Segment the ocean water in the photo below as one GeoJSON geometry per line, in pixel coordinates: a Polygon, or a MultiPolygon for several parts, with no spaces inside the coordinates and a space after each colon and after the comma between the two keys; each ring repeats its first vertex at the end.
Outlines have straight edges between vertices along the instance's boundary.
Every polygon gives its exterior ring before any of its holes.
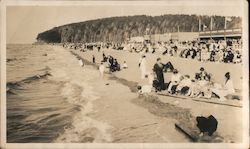
{"type": "Polygon", "coordinates": [[[12,143],[25,143],[29,142],[36,143],[45,143],[56,142],[60,143],[73,142],[83,143],[86,142],[111,142],[112,140],[111,136],[108,131],[111,127],[107,124],[95,120],[88,116],[89,113],[94,112],[93,103],[94,100],[98,100],[100,97],[93,89],[89,82],[95,80],[98,76],[97,70],[87,66],[84,69],[79,66],[78,61],[70,52],[60,47],[47,45],[7,45],[7,119],[7,142],[12,143]]]}

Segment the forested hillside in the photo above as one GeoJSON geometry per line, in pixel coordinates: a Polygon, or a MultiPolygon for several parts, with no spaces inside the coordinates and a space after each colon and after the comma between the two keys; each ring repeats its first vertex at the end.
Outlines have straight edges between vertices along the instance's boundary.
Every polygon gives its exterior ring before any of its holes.
{"type": "MultiPolygon", "coordinates": [[[[130,37],[141,36],[147,34],[160,34],[169,32],[173,32],[180,31],[190,32],[199,30],[199,16],[193,15],[173,15],[151,16],[142,15],[138,16],[133,16],[115,17],[99,19],[76,23],[60,26],[38,34],[37,39],[38,41],[47,42],[58,42],[56,43],[65,42],[89,42],[104,41],[121,42],[125,40],[130,37]]],[[[225,17],[219,16],[213,16],[213,29],[224,29],[225,17]]],[[[231,17],[231,21],[227,21],[227,29],[237,28],[241,28],[242,21],[240,17],[231,17]]],[[[207,16],[200,16],[201,24],[201,28],[206,30],[210,30],[210,23],[211,17],[207,16]]]]}

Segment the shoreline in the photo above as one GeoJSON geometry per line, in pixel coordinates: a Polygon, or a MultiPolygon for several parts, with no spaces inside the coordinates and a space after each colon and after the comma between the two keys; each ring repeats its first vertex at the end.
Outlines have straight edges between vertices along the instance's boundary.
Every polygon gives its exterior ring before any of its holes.
{"type": "MultiPolygon", "coordinates": [[[[99,107],[94,109],[102,109],[104,103],[100,100],[106,100],[110,98],[125,98],[126,102],[126,103],[124,101],[124,104],[118,106],[123,106],[126,104],[130,104],[128,105],[133,106],[137,109],[133,113],[138,112],[137,110],[140,109],[142,110],[144,115],[150,115],[151,117],[155,117],[156,115],[157,122],[153,121],[146,124],[145,125],[142,121],[140,124],[136,123],[136,126],[133,125],[129,127],[130,126],[121,129],[129,129],[133,130],[138,128],[138,129],[143,127],[144,128],[150,127],[156,125],[163,125],[158,122],[160,120],[163,119],[164,123],[168,125],[171,129],[167,129],[167,132],[171,132],[176,134],[171,134],[175,137],[171,138],[168,134],[163,134],[165,138],[167,137],[168,139],[160,139],[161,134],[158,131],[157,138],[153,138],[156,139],[151,141],[154,142],[159,142],[157,143],[164,142],[190,142],[190,139],[185,136],[177,131],[174,126],[174,125],[179,118],[175,118],[175,116],[174,115],[170,116],[165,116],[160,113],[162,112],[153,111],[149,109],[154,107],[151,102],[147,102],[148,97],[147,96],[139,96],[137,93],[137,82],[129,81],[125,79],[121,78],[118,77],[112,74],[106,74],[106,77],[104,82],[109,82],[110,85],[106,86],[107,85],[100,85],[106,88],[118,88],[122,91],[115,90],[117,91],[115,92],[121,92],[127,96],[129,97],[119,97],[119,95],[114,96],[106,95],[103,93],[101,93],[105,95],[101,95],[100,99],[96,100],[95,103],[98,105],[101,103],[102,107],[96,106],[99,107]],[[147,107],[146,109],[144,105],[149,105],[148,109],[147,107]],[[139,102],[136,102],[140,100],[137,99],[143,99],[139,102]]],[[[125,140],[129,138],[123,138],[116,137],[121,135],[122,134],[117,134],[117,131],[120,131],[120,126],[112,130],[112,133],[115,139],[111,142],[133,142],[139,143],[136,141],[131,140],[129,141],[125,140]]],[[[75,53],[74,55],[72,51],[70,52],[77,58],[81,58],[85,63],[87,65],[93,66],[93,68],[96,68],[96,64],[94,64],[76,54],[75,53]]],[[[99,114],[94,113],[89,115],[94,115],[94,119],[101,119],[101,121],[105,120],[105,124],[107,119],[102,119],[102,117],[104,117],[99,114]]],[[[155,100],[159,103],[160,101],[157,96],[153,95],[149,96],[150,97],[155,100]]],[[[99,88],[100,89],[96,89],[99,93],[104,91],[102,90],[108,90],[99,88]]],[[[114,120],[113,121],[111,117],[112,124],[118,124],[114,120]]],[[[165,126],[160,126],[160,129],[164,129],[165,126]]],[[[149,140],[143,140],[147,142],[152,142],[149,140]]],[[[149,130],[154,132],[156,131],[151,128],[149,128],[153,130],[149,130]]],[[[107,107],[113,106],[111,105],[107,105],[107,107]]],[[[178,112],[179,110],[177,109],[174,111],[178,112]]],[[[146,121],[150,121],[152,120],[147,119],[146,121]]],[[[141,134],[137,133],[135,134],[139,135],[141,134]]],[[[154,137],[156,137],[156,134],[154,134],[154,137]]],[[[106,109],[106,106],[103,108],[106,109]]],[[[166,108],[167,112],[168,108],[166,108]]]]}
{"type": "MultiPolygon", "coordinates": [[[[98,67],[99,61],[95,64],[90,61],[93,53],[93,51],[83,53],[73,50],[68,50],[59,46],[47,46],[50,51],[46,55],[49,60],[46,64],[46,69],[49,68],[49,79],[56,81],[64,81],[62,95],[69,105],[76,105],[79,113],[72,115],[71,126],[60,132],[60,136],[54,139],[55,142],[102,143],[162,143],[167,142],[171,143],[190,142],[211,142],[211,139],[205,140],[202,138],[198,140],[184,134],[177,126],[182,123],[197,134],[195,116],[207,116],[212,115],[216,117],[219,122],[217,131],[214,136],[219,139],[212,139],[212,142],[238,142],[243,139],[241,137],[241,117],[237,117],[241,114],[241,108],[237,107],[233,107],[196,101],[185,98],[170,96],[162,96],[154,92],[144,95],[137,94],[137,86],[140,82],[140,77],[137,65],[129,60],[131,64],[128,69],[123,70],[113,73],[105,72],[103,80],[99,75],[98,67]],[[78,59],[82,59],[85,65],[81,68],[78,59]],[[230,122],[233,117],[236,121],[230,122]],[[220,111],[224,111],[221,115],[220,111]]],[[[130,56],[130,53],[120,53],[125,58],[130,56]]],[[[44,47],[39,46],[40,49],[44,47]]],[[[46,92],[42,94],[46,95],[46,92]]]]}
{"type": "MultiPolygon", "coordinates": [[[[174,111],[176,110],[176,111],[180,110],[178,108],[182,109],[186,112],[181,112],[183,113],[187,112],[185,110],[190,111],[190,113],[191,117],[198,116],[200,115],[198,113],[197,115],[197,110],[195,110],[195,113],[191,107],[187,108],[179,103],[180,103],[178,98],[171,97],[167,97],[169,98],[174,99],[169,101],[168,101],[165,99],[166,97],[162,97],[158,95],[154,94],[153,94],[151,99],[149,101],[146,96],[142,97],[137,97],[131,100],[132,103],[137,104],[137,105],[146,109],[151,113],[158,116],[160,115],[161,116],[165,114],[161,114],[167,111],[168,112],[167,108],[163,110],[162,113],[158,111],[156,110],[152,110],[153,104],[154,102],[158,103],[159,106],[166,105],[177,107],[174,111]],[[139,102],[135,100],[139,98],[144,99],[138,103],[139,102]],[[175,100],[179,101],[178,102],[177,104],[174,100],[175,100]],[[148,106],[151,105],[152,103],[152,106],[148,106]]],[[[120,78],[115,75],[112,74],[112,78],[118,82],[130,88],[131,92],[135,93],[137,89],[135,91],[135,84],[138,82],[131,81],[131,82],[123,78],[120,78]]],[[[237,142],[237,140],[239,141],[241,137],[237,136],[235,139],[231,132],[225,134],[221,131],[219,131],[220,129],[218,130],[220,134],[225,136],[224,139],[225,139],[224,142],[237,142]],[[230,137],[229,135],[230,133],[230,137]]],[[[206,105],[212,105],[209,103],[200,103],[196,101],[189,101],[187,100],[189,99],[185,100],[192,104],[199,105],[199,104],[206,105]]],[[[232,107],[226,107],[222,105],[213,105],[211,106],[216,107],[216,111],[217,111],[218,107],[222,107],[226,109],[230,109],[232,107]]],[[[87,61],[90,63],[88,60],[83,58],[82,55],[78,55],[80,53],[77,53],[78,51],[75,53],[85,61],[87,61]]],[[[168,118],[172,119],[176,119],[172,117],[174,116],[169,116],[168,118]]],[[[222,121],[226,121],[222,123],[225,123],[229,120],[224,120],[222,121]]],[[[241,108],[237,109],[236,110],[236,112],[240,110],[241,108]]],[[[186,119],[186,120],[190,118],[188,115],[186,119]]],[[[222,115],[219,115],[219,117],[222,117],[222,115]]],[[[179,133],[182,135],[184,134],[179,133]]],[[[235,107],[233,107],[234,108],[235,110],[235,107]]],[[[200,112],[203,113],[205,112],[200,112]]],[[[236,129],[239,130],[241,129],[236,129]]]]}

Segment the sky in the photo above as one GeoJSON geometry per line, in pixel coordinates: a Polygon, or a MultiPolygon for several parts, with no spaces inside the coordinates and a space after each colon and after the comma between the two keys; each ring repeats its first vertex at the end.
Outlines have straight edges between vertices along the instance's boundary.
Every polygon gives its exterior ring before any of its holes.
{"type": "Polygon", "coordinates": [[[223,0],[217,1],[213,0],[207,1],[197,1],[193,0],[185,1],[178,0],[176,1],[155,1],[137,2],[133,1],[125,2],[90,2],[68,3],[64,4],[60,3],[53,3],[53,5],[50,3],[40,4],[36,4],[12,5],[7,6],[6,11],[6,23],[7,38],[6,36],[7,43],[32,43],[36,41],[36,37],[38,33],[48,30],[54,27],[71,23],[78,22],[95,19],[116,16],[150,15],[154,16],[166,14],[186,14],[209,15],[236,16],[242,16],[243,8],[241,1],[235,0],[223,0]]]}

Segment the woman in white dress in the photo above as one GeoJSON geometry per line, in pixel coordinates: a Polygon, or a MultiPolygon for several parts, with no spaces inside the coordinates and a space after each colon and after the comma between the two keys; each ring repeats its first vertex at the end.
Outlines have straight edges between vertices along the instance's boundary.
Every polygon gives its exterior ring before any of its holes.
{"type": "Polygon", "coordinates": [[[235,91],[232,80],[230,78],[230,74],[228,71],[225,75],[225,82],[222,86],[218,85],[214,88],[213,87],[212,92],[218,96],[219,98],[219,100],[223,101],[227,99],[225,98],[227,95],[235,93],[235,91]]]}
{"type": "Polygon", "coordinates": [[[103,78],[104,72],[105,71],[105,67],[102,61],[101,64],[99,67],[100,77],[103,78]]]}
{"type": "Polygon", "coordinates": [[[79,58],[79,64],[82,68],[84,65],[82,59],[79,58]]]}
{"type": "Polygon", "coordinates": [[[141,71],[141,79],[144,79],[146,74],[147,74],[146,66],[147,64],[146,60],[146,56],[144,55],[142,55],[142,57],[139,62],[139,67],[141,71]]]}
{"type": "Polygon", "coordinates": [[[153,90],[153,81],[155,77],[154,78],[154,73],[152,72],[147,75],[146,76],[147,80],[144,80],[139,87],[139,92],[140,94],[149,93],[153,90]]]}

